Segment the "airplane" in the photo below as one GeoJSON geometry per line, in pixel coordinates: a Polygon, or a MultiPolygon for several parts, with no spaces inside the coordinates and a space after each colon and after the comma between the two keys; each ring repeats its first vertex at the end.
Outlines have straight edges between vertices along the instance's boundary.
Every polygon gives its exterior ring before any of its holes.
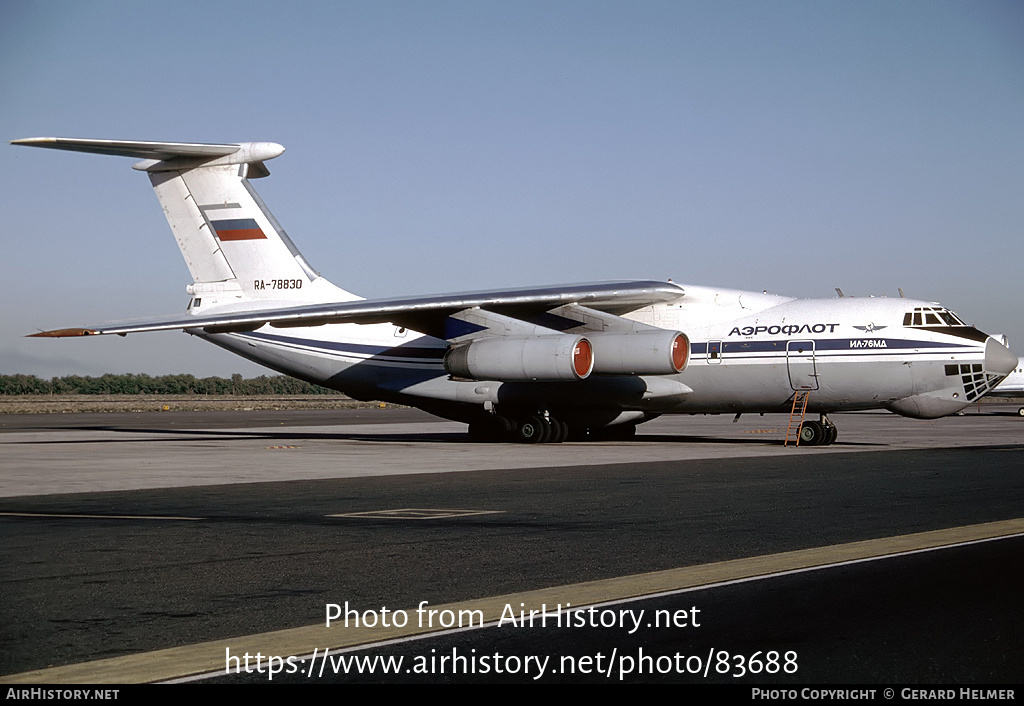
{"type": "Polygon", "coordinates": [[[333,285],[309,264],[251,186],[252,180],[270,175],[265,163],[285,152],[280,144],[265,142],[222,144],[124,141],[44,137],[15,140],[12,144],[137,158],[134,168],[148,175],[194,281],[186,287],[191,298],[184,314],[144,321],[45,331],[33,336],[66,337],[180,329],[274,370],[345,393],[355,399],[400,403],[467,424],[470,436],[479,440],[551,443],[580,439],[631,439],[638,425],[664,414],[791,413],[797,396],[808,395],[798,443],[827,446],[838,434],[829,413],[882,408],[909,417],[928,419],[953,414],[990,390],[1015,369],[1019,360],[1008,348],[937,303],[904,299],[847,297],[801,300],[772,294],[653,281],[621,281],[367,300],[333,285]]]}
{"type": "MultiPolygon", "coordinates": [[[[1011,399],[1020,398],[1024,398],[1024,359],[1018,359],[1018,362],[1014,370],[993,389],[985,395],[989,397],[1007,398],[1011,399]]],[[[1018,408],[1018,415],[1024,418],[1024,407],[1018,408]]]]}

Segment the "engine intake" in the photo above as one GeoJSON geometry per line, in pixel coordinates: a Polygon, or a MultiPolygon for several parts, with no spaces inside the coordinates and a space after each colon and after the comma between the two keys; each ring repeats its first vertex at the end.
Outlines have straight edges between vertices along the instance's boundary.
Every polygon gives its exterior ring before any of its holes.
{"type": "Polygon", "coordinates": [[[594,356],[592,344],[586,337],[565,334],[549,336],[505,337],[484,338],[450,347],[444,358],[444,368],[451,376],[480,380],[517,381],[568,381],[585,379],[594,369],[594,356]]]}

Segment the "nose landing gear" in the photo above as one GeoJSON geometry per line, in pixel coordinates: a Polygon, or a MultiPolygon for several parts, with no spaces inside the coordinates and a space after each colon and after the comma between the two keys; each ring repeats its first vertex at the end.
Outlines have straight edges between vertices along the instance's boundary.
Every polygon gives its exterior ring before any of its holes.
{"type": "Polygon", "coordinates": [[[827,415],[822,414],[819,421],[809,420],[804,422],[801,426],[799,432],[799,444],[808,446],[825,445],[831,445],[837,439],[838,433],[837,427],[828,419],[827,415]]]}

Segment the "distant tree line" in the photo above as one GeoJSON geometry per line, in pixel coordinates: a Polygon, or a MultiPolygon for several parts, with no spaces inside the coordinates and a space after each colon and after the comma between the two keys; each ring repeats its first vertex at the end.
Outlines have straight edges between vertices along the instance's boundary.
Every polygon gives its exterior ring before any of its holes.
{"type": "Polygon", "coordinates": [[[0,395],[78,395],[101,394],[202,395],[242,395],[293,394],[310,395],[339,393],[329,389],[286,376],[262,376],[246,379],[236,372],[230,379],[216,377],[198,378],[189,374],[154,376],[143,374],[107,374],[97,377],[71,375],[47,380],[30,375],[0,375],[0,395]]]}

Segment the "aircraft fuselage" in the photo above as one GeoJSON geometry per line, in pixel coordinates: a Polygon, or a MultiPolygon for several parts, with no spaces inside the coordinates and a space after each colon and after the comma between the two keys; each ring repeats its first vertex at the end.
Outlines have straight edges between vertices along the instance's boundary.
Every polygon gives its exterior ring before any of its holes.
{"type": "Polygon", "coordinates": [[[795,390],[811,390],[808,410],[821,413],[884,408],[910,417],[931,418],[956,413],[1002,378],[991,373],[992,356],[1007,350],[1000,345],[987,359],[988,337],[967,325],[913,323],[914,312],[944,311],[938,304],[899,298],[841,298],[825,300],[798,300],[762,293],[685,286],[678,301],[646,307],[623,318],[688,334],[691,343],[688,367],[677,375],[599,376],[572,382],[510,382],[452,379],[441,362],[448,343],[391,326],[343,324],[282,330],[267,327],[251,333],[204,335],[209,340],[266,366],[363,399],[385,400],[417,406],[446,417],[471,422],[482,414],[546,410],[577,426],[637,422],[663,413],[714,413],[789,412],[795,390]]]}

